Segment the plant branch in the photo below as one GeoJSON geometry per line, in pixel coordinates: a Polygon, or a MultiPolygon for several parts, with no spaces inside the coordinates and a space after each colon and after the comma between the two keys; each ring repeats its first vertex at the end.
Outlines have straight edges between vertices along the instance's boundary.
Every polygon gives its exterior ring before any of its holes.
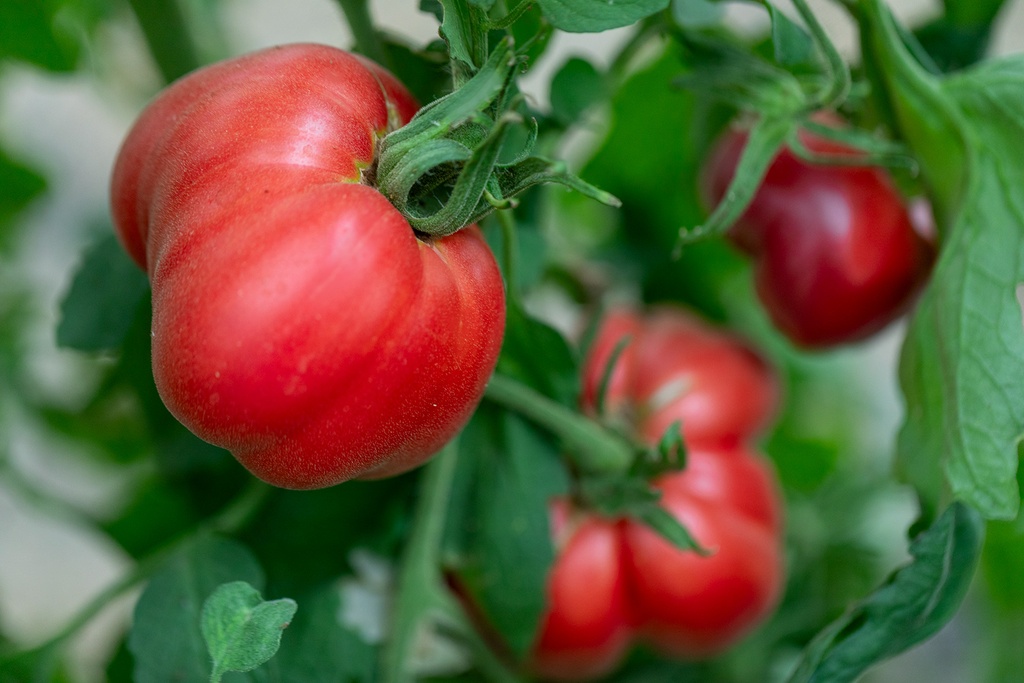
{"type": "Polygon", "coordinates": [[[632,444],[588,418],[563,406],[525,385],[507,376],[495,374],[487,386],[485,394],[486,398],[524,416],[542,426],[561,438],[567,448],[574,463],[581,471],[591,473],[611,473],[626,472],[633,462],[636,450],[632,444]]]}
{"type": "Polygon", "coordinates": [[[340,6],[353,35],[356,51],[385,67],[390,68],[390,60],[385,50],[379,34],[375,28],[369,11],[368,0],[336,0],[340,6]]]}
{"type": "Polygon", "coordinates": [[[129,0],[130,5],[141,27],[151,53],[165,81],[169,83],[202,66],[204,62],[197,42],[190,29],[179,0],[129,0]]]}

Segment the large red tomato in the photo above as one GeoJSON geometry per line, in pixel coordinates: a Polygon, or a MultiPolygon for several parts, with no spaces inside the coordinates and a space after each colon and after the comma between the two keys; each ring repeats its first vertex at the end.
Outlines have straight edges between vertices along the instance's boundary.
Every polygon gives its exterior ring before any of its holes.
{"type": "Polygon", "coordinates": [[[710,556],[678,549],[646,526],[632,519],[604,520],[582,510],[571,513],[561,500],[552,509],[557,556],[548,581],[548,605],[532,656],[533,670],[546,678],[583,681],[609,672],[619,663],[631,639],[640,638],[671,657],[702,658],[722,652],[763,620],[776,604],[783,582],[781,497],[771,465],[748,445],[774,412],[778,389],[772,370],[742,342],[677,309],[663,309],[645,317],[621,309],[606,317],[584,366],[582,403],[593,412],[602,378],[609,377],[605,408],[633,428],[641,441],[654,445],[675,420],[681,420],[687,451],[686,468],[660,476],[653,484],[662,494],[661,505],[689,530],[710,556]],[[613,351],[623,338],[629,338],[612,368],[608,367],[613,351]]]}
{"type": "Polygon", "coordinates": [[[132,257],[149,272],[153,291],[153,368],[158,391],[172,413],[200,437],[230,450],[255,475],[278,486],[302,489],[330,486],[354,477],[388,476],[416,466],[442,447],[469,418],[497,361],[504,325],[503,282],[492,255],[475,227],[438,240],[416,234],[403,217],[372,185],[377,142],[410,119],[417,107],[410,95],[387,71],[364,59],[324,45],[293,45],[259,52],[200,70],[168,87],[144,112],[123,145],[113,174],[112,207],[118,234],[132,257]]]}
{"type": "MultiPolygon", "coordinates": [[[[733,243],[754,258],[757,293],[776,326],[797,344],[807,347],[823,347],[859,340],[877,332],[906,310],[926,277],[933,257],[932,248],[915,230],[902,199],[885,172],[876,166],[812,165],[785,148],[776,156],[748,209],[728,233],[733,243]]],[[[701,191],[711,204],[723,197],[747,140],[744,132],[731,127],[716,144],[704,168],[701,191]]],[[[800,137],[807,148],[822,155],[853,157],[858,153],[847,146],[803,132],[800,137]]]]}

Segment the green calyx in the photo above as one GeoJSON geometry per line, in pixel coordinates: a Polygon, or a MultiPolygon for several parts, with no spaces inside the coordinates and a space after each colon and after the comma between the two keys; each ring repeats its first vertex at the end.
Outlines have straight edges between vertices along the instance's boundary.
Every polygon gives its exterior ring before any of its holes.
{"type": "Polygon", "coordinates": [[[568,173],[563,163],[529,155],[537,138],[535,122],[530,121],[527,141],[513,159],[502,161],[511,128],[528,123],[515,108],[522,100],[514,95],[513,78],[521,61],[512,48],[511,39],[499,43],[482,68],[460,88],[426,106],[405,126],[386,136],[380,143],[376,173],[376,186],[403,214],[417,232],[438,237],[449,235],[499,209],[514,206],[513,198],[528,188],[541,183],[554,182],[570,187],[604,203],[619,206],[617,199],[568,173]]]}

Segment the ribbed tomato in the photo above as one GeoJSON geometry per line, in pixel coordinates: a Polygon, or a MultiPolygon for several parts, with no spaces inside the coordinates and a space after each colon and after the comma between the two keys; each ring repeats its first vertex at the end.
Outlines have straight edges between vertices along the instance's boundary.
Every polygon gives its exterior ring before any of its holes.
{"type": "Polygon", "coordinates": [[[117,232],[130,254],[149,273],[153,291],[153,367],[157,388],[170,411],[198,436],[230,450],[254,475],[281,487],[304,489],[330,486],[354,477],[385,477],[418,465],[444,445],[466,421],[479,400],[499,353],[504,326],[504,283],[491,253],[475,227],[438,240],[419,235],[373,185],[376,145],[383,136],[409,120],[417,108],[411,96],[389,73],[367,60],[327,46],[293,45],[259,52],[197,71],[170,86],[146,109],[123,144],[113,175],[112,206],[117,232]]]}

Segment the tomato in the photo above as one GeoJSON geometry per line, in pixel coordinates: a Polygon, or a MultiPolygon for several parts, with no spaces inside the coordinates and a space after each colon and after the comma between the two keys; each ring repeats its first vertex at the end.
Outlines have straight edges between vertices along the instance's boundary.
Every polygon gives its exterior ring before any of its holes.
{"type": "Polygon", "coordinates": [[[594,413],[598,389],[614,350],[623,338],[629,340],[611,371],[606,398],[606,409],[631,425],[645,441],[655,444],[674,422],[681,420],[685,443],[692,445],[732,445],[757,434],[772,417],[778,400],[777,382],[767,365],[740,340],[710,327],[698,319],[677,309],[656,310],[642,322],[633,312],[620,310],[611,312],[602,326],[585,363],[582,400],[585,409],[594,413]]]}
{"type": "MultiPolygon", "coordinates": [[[[813,165],[800,159],[786,147],[776,156],[750,205],[728,234],[734,245],[754,258],[756,290],[774,324],[796,344],[809,348],[820,348],[860,340],[882,329],[908,308],[928,274],[933,257],[932,246],[916,232],[902,198],[883,169],[866,166],[813,165]]],[[[722,199],[746,142],[746,133],[731,127],[714,147],[702,173],[702,193],[711,205],[722,199]]],[[[802,144],[817,154],[852,157],[859,153],[844,145],[802,132],[802,144]]]]}
{"type": "Polygon", "coordinates": [[[630,642],[641,639],[668,656],[688,659],[711,657],[732,645],[768,616],[778,600],[783,581],[781,496],[771,465],[748,444],[769,421],[777,402],[778,386],[770,367],[742,342],[680,310],[665,308],[644,316],[625,310],[611,311],[602,325],[584,365],[582,403],[593,413],[601,380],[608,376],[605,410],[633,429],[639,439],[653,446],[676,420],[681,420],[687,451],[686,468],[659,476],[652,484],[662,495],[660,503],[712,554],[708,556],[679,549],[640,522],[630,519],[605,519],[557,500],[552,509],[556,559],[548,580],[548,603],[532,656],[532,670],[545,678],[583,681],[609,673],[620,662],[630,642]],[[611,369],[612,353],[628,337],[611,369]]]}
{"type": "Polygon", "coordinates": [[[199,437],[228,449],[256,476],[280,487],[303,489],[330,486],[354,477],[385,477],[416,466],[436,452],[461,428],[477,404],[498,357],[504,326],[504,284],[492,255],[475,226],[440,239],[420,236],[372,184],[376,145],[386,133],[408,121],[417,108],[411,96],[390,74],[367,60],[327,46],[295,45],[258,52],[197,71],[169,87],[146,109],[123,144],[112,178],[112,210],[118,233],[129,254],[149,273],[153,292],[153,369],[157,388],[170,411],[199,437]]]}
{"type": "Polygon", "coordinates": [[[565,504],[555,506],[553,517],[554,536],[559,547],[559,560],[549,577],[548,602],[558,607],[546,613],[534,651],[533,669],[543,678],[555,680],[575,680],[595,678],[611,672],[626,652],[633,631],[621,524],[585,515],[571,517],[565,504]]]}

